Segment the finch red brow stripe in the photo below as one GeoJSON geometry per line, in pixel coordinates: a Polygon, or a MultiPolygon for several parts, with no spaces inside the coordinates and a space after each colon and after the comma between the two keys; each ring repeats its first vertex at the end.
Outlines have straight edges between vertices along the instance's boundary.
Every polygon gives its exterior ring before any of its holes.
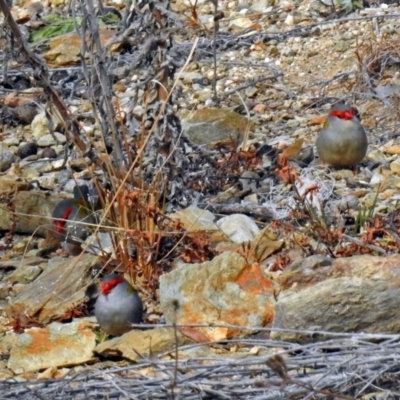
{"type": "Polygon", "coordinates": [[[345,111],[337,110],[332,110],[330,114],[332,116],[337,117],[341,119],[350,120],[354,117],[354,111],[351,109],[345,111]]]}
{"type": "Polygon", "coordinates": [[[65,225],[65,221],[57,221],[55,222],[56,232],[61,234],[64,229],[65,225]]]}
{"type": "Polygon", "coordinates": [[[64,219],[68,219],[70,216],[72,212],[72,207],[70,206],[68,206],[65,211],[61,218],[64,219]]]}
{"type": "MultiPolygon", "coordinates": [[[[65,225],[65,221],[55,221],[56,231],[58,233],[62,233],[62,232],[64,229],[65,225]]],[[[70,207],[67,207],[64,213],[61,217],[62,219],[67,220],[70,216],[72,212],[72,207],[68,206],[70,207]]]]}
{"type": "Polygon", "coordinates": [[[108,282],[101,282],[100,287],[101,285],[101,291],[103,295],[106,295],[110,293],[112,289],[120,283],[123,283],[124,281],[123,277],[120,276],[108,282]]]}

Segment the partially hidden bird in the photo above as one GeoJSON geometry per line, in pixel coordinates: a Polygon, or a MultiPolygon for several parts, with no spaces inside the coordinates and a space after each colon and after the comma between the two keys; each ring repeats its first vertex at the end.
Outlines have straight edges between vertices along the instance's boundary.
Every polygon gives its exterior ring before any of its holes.
{"type": "Polygon", "coordinates": [[[100,292],[95,304],[95,315],[98,322],[103,331],[110,335],[115,336],[120,335],[132,330],[132,325],[141,322],[143,317],[143,304],[141,299],[133,287],[121,276],[115,273],[112,273],[105,276],[100,284],[100,292]]]}
{"type": "Polygon", "coordinates": [[[53,226],[52,233],[61,243],[65,242],[76,247],[74,251],[68,251],[75,255],[76,250],[81,250],[81,245],[86,238],[90,235],[92,228],[86,224],[93,224],[96,222],[94,217],[93,208],[89,201],[89,189],[87,185],[74,186],[74,198],[64,199],[57,203],[52,214],[52,222],[53,226]]]}
{"type": "Polygon", "coordinates": [[[366,133],[359,119],[358,112],[355,108],[345,104],[337,104],[332,107],[316,142],[317,151],[321,160],[325,163],[335,167],[353,167],[360,163],[366,155],[368,147],[368,141],[366,133]]]}

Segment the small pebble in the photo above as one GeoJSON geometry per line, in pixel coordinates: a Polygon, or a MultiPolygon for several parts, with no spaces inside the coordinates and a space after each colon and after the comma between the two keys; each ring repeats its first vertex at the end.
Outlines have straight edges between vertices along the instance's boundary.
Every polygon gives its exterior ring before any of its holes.
{"type": "Polygon", "coordinates": [[[3,147],[4,148],[0,148],[0,171],[3,172],[9,169],[11,166],[16,160],[16,156],[8,149],[3,147]]]}
{"type": "Polygon", "coordinates": [[[22,124],[31,124],[33,120],[38,113],[38,109],[36,105],[26,104],[18,106],[14,108],[14,117],[19,120],[22,124]]]}
{"type": "Polygon", "coordinates": [[[36,143],[32,142],[19,146],[21,147],[18,148],[17,155],[22,159],[24,159],[32,155],[36,155],[38,150],[38,147],[36,143]]]}
{"type": "Polygon", "coordinates": [[[47,158],[52,159],[57,158],[57,154],[55,150],[53,148],[49,147],[45,148],[44,148],[42,152],[42,158],[47,158]]]}

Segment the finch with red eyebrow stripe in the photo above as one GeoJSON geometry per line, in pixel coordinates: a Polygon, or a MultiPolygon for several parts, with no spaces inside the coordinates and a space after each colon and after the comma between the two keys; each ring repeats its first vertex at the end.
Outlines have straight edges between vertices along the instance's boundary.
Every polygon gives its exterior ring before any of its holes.
{"type": "Polygon", "coordinates": [[[351,167],[360,163],[366,155],[368,147],[368,142],[366,133],[359,120],[358,113],[356,109],[345,104],[337,104],[332,107],[323,127],[317,139],[316,143],[317,151],[321,160],[326,163],[334,167],[351,167]]]}
{"type": "MultiPolygon", "coordinates": [[[[85,185],[81,186],[75,186],[74,191],[74,198],[64,199],[57,203],[52,213],[53,235],[61,242],[66,242],[76,247],[76,252],[80,254],[81,248],[81,244],[90,234],[91,228],[84,223],[95,224],[95,219],[93,216],[93,211],[88,199],[88,194],[89,188],[85,185]]],[[[74,255],[74,250],[70,252],[74,255]]]]}
{"type": "Polygon", "coordinates": [[[141,322],[143,315],[143,305],[142,301],[137,293],[134,289],[122,276],[113,273],[104,277],[100,285],[100,293],[95,304],[95,316],[101,328],[107,333],[114,336],[123,334],[131,330],[133,324],[141,322]]]}

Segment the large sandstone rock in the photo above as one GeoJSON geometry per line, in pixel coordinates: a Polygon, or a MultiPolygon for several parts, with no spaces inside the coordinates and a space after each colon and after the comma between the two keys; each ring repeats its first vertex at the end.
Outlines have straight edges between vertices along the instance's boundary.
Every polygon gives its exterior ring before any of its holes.
{"type": "Polygon", "coordinates": [[[16,341],[12,347],[7,367],[16,373],[42,370],[47,368],[68,366],[81,364],[89,362],[93,359],[93,350],[95,346],[96,337],[95,333],[91,330],[87,322],[80,320],[67,324],[53,323],[44,328],[32,328],[17,336],[16,341]]]}
{"type": "Polygon", "coordinates": [[[253,124],[245,117],[235,112],[228,109],[205,108],[197,110],[183,111],[178,115],[182,118],[183,134],[192,142],[199,145],[205,145],[212,147],[214,143],[221,141],[235,141],[242,138],[248,127],[252,128],[253,124]]]}
{"type": "MultiPolygon", "coordinates": [[[[398,333],[400,329],[400,255],[381,257],[365,255],[332,260],[325,257],[314,256],[300,262],[285,270],[278,280],[281,286],[281,292],[277,302],[273,328],[296,330],[342,332],[398,333]]],[[[324,338],[322,334],[276,331],[271,334],[273,339],[300,341],[311,341],[324,338]]]]}
{"type": "Polygon", "coordinates": [[[34,233],[37,235],[45,236],[51,227],[51,222],[50,218],[55,205],[62,197],[56,196],[51,198],[44,193],[32,191],[20,191],[14,194],[2,195],[0,202],[0,230],[5,231],[13,229],[18,233],[23,233],[30,234],[34,233]],[[13,225],[15,221],[15,227],[13,225]]]}
{"type": "Polygon", "coordinates": [[[101,343],[94,349],[95,353],[105,356],[122,356],[133,361],[139,361],[144,357],[153,357],[163,352],[171,350],[175,351],[176,346],[180,346],[190,343],[190,340],[179,332],[174,330],[174,328],[169,328],[157,328],[143,331],[137,330],[132,330],[121,336],[101,343]]]}
{"type": "Polygon", "coordinates": [[[79,305],[85,301],[85,292],[88,285],[92,280],[90,270],[98,264],[98,257],[87,254],[78,257],[67,259],[63,258],[53,259],[39,266],[45,269],[40,276],[33,282],[26,286],[21,293],[14,298],[9,306],[6,310],[8,315],[14,320],[20,321],[21,324],[28,323],[31,318],[41,323],[47,323],[50,321],[74,316],[74,311],[79,305]]]}
{"type": "MultiPolygon", "coordinates": [[[[277,290],[277,286],[270,276],[262,271],[262,267],[258,264],[250,264],[238,254],[230,252],[225,252],[211,261],[200,264],[185,264],[160,278],[160,304],[168,323],[189,324],[228,324],[244,326],[268,326],[272,321],[274,315],[275,297],[277,290]]],[[[224,327],[213,326],[207,327],[182,328],[180,330],[197,341],[222,340],[233,337],[239,334],[241,330],[224,327]]]]}

